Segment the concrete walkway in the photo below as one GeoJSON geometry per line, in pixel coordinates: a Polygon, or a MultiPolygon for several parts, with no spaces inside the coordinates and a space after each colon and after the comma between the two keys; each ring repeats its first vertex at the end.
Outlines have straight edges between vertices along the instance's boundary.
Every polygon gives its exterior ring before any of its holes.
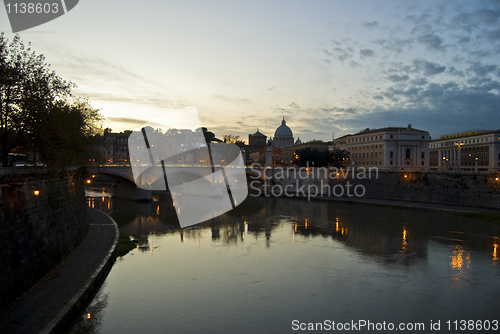
{"type": "Polygon", "coordinates": [[[89,209],[90,226],[89,231],[82,242],[56,267],[2,312],[0,316],[0,333],[58,333],[75,317],[83,303],[87,301],[96,287],[107,274],[115,259],[114,251],[118,242],[118,227],[112,218],[99,210],[89,209]]]}
{"type": "Polygon", "coordinates": [[[500,210],[484,208],[439,204],[404,201],[390,200],[374,199],[359,197],[327,197],[319,196],[313,198],[319,199],[336,201],[350,203],[359,203],[373,205],[379,205],[400,207],[404,208],[422,210],[457,212],[484,213],[485,214],[500,214],[500,210]]]}

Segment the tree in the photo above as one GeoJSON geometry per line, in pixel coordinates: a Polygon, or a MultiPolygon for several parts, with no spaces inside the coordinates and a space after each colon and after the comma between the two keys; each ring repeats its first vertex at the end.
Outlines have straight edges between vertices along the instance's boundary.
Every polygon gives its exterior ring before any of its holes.
{"type": "Polygon", "coordinates": [[[88,147],[94,137],[101,134],[102,130],[101,124],[102,118],[96,109],[92,108],[86,99],[76,99],[72,101],[64,100],[57,101],[50,109],[40,122],[40,128],[35,137],[40,155],[43,161],[50,167],[56,167],[62,170],[71,162],[81,164],[85,163],[87,160],[88,147]]]}
{"type": "Polygon", "coordinates": [[[330,155],[330,162],[331,166],[336,167],[343,167],[348,163],[349,157],[349,152],[345,150],[339,149],[335,149],[330,155]]]}
{"type": "Polygon", "coordinates": [[[44,55],[37,55],[22,43],[17,34],[10,43],[1,32],[0,37],[0,152],[1,158],[5,165],[9,152],[15,147],[23,146],[25,152],[33,152],[34,159],[39,154],[48,166],[58,166],[62,168],[66,165],[73,162],[83,163],[87,150],[85,146],[89,143],[90,138],[102,131],[101,127],[102,117],[97,109],[91,107],[87,99],[71,97],[71,88],[76,86],[69,81],[64,80],[50,70],[50,65],[46,63],[44,55]]]}
{"type": "Polygon", "coordinates": [[[226,143],[234,144],[240,148],[240,149],[244,147],[245,146],[245,142],[242,140],[241,140],[239,135],[235,135],[230,134],[226,135],[223,135],[223,142],[226,143]]]}
{"type": "Polygon", "coordinates": [[[316,148],[312,149],[309,147],[305,147],[307,148],[301,149],[296,151],[296,164],[300,166],[319,167],[327,167],[330,159],[329,151],[321,151],[316,148]]]}
{"type": "Polygon", "coordinates": [[[35,137],[37,132],[42,128],[43,119],[47,116],[48,112],[55,104],[59,100],[67,98],[71,95],[70,90],[75,84],[62,79],[50,70],[50,65],[46,64],[44,55],[37,55],[22,43],[17,34],[10,44],[2,32],[0,38],[0,153],[5,164],[9,152],[20,143],[24,143],[27,150],[36,150],[37,145],[35,137]]]}

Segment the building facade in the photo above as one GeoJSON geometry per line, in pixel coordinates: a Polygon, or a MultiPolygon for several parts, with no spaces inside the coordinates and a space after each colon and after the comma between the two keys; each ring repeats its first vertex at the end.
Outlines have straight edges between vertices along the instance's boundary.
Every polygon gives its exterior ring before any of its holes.
{"type": "Polygon", "coordinates": [[[268,148],[269,147],[271,148],[271,157],[272,165],[276,166],[277,165],[278,165],[281,160],[281,150],[272,144],[270,144],[263,147],[257,151],[255,151],[249,154],[249,159],[247,160],[247,164],[252,164],[257,163],[262,165],[266,165],[266,160],[268,148]]]}
{"type": "Polygon", "coordinates": [[[437,170],[485,171],[496,171],[500,170],[500,130],[480,131],[476,130],[457,134],[445,135],[438,139],[430,142],[430,169],[437,170]]]}
{"type": "Polygon", "coordinates": [[[429,143],[431,139],[427,131],[412,128],[410,123],[407,127],[389,127],[378,129],[368,129],[352,135],[346,135],[333,140],[333,149],[342,149],[349,152],[349,161],[348,166],[357,167],[370,167],[374,166],[379,168],[390,169],[421,170],[429,168],[429,143]]]}

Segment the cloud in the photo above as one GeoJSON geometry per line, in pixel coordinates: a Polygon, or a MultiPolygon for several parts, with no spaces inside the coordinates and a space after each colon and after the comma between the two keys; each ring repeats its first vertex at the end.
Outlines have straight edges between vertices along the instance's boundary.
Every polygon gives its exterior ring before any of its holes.
{"type": "Polygon", "coordinates": [[[380,26],[378,21],[372,21],[370,22],[364,22],[362,25],[363,28],[370,28],[368,29],[378,28],[380,26]]]}
{"type": "Polygon", "coordinates": [[[443,44],[443,39],[435,34],[426,34],[417,38],[417,41],[422,44],[428,49],[431,50],[442,51],[446,50],[443,44]]]}
{"type": "Polygon", "coordinates": [[[230,102],[239,102],[250,103],[254,103],[248,99],[244,98],[238,98],[228,97],[223,95],[215,94],[213,97],[220,100],[230,102]]]}
{"type": "Polygon", "coordinates": [[[431,76],[436,75],[442,73],[446,70],[446,67],[436,63],[431,62],[421,59],[417,59],[413,61],[413,63],[416,71],[423,71],[424,76],[431,76]]]}
{"type": "Polygon", "coordinates": [[[480,76],[484,76],[488,74],[493,73],[498,69],[498,65],[484,65],[480,62],[473,62],[467,69],[467,71],[471,71],[475,73],[476,75],[480,76]]]}
{"type": "Polygon", "coordinates": [[[458,42],[461,44],[465,44],[469,43],[471,39],[469,39],[471,38],[467,36],[463,36],[459,38],[458,42]]]}
{"type": "Polygon", "coordinates": [[[488,32],[488,34],[487,35],[490,40],[496,40],[500,39],[500,29],[499,29],[492,31],[488,32]]]}
{"type": "Polygon", "coordinates": [[[148,122],[148,120],[145,120],[133,118],[123,117],[106,117],[106,120],[110,120],[115,122],[124,123],[131,125],[134,128],[141,126],[148,122]]]}
{"type": "Polygon", "coordinates": [[[266,91],[270,91],[275,89],[277,87],[273,86],[267,89],[266,90],[266,91]]]}
{"type": "Polygon", "coordinates": [[[374,52],[373,50],[369,49],[362,49],[358,52],[360,53],[360,58],[363,59],[367,57],[373,57],[375,53],[374,52]]]}
{"type": "Polygon", "coordinates": [[[500,15],[500,9],[496,8],[497,9],[480,9],[470,12],[466,12],[460,13],[453,17],[451,21],[452,26],[460,28],[470,33],[481,25],[496,25],[500,15]]]}
{"type": "Polygon", "coordinates": [[[458,70],[453,66],[451,66],[448,70],[447,72],[452,75],[455,76],[460,77],[464,77],[465,75],[465,74],[462,70],[458,70]]]}
{"type": "Polygon", "coordinates": [[[387,77],[389,78],[388,79],[393,82],[402,82],[410,80],[408,75],[391,75],[387,77]]]}
{"type": "Polygon", "coordinates": [[[335,47],[334,49],[333,47],[333,52],[331,54],[332,57],[338,60],[342,63],[347,59],[350,58],[351,54],[347,50],[340,47],[335,47]]]}
{"type": "Polygon", "coordinates": [[[402,53],[406,47],[411,47],[412,43],[413,43],[414,39],[402,39],[395,37],[389,37],[391,38],[383,39],[379,39],[372,41],[375,43],[381,46],[383,50],[398,53],[402,53]]]}

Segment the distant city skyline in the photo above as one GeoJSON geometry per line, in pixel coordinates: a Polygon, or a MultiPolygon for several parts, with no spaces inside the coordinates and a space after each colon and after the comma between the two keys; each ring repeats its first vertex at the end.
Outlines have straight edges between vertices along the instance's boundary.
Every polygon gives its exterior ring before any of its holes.
{"type": "MultiPolygon", "coordinates": [[[[305,141],[316,139],[327,141],[346,134],[354,134],[367,128],[402,127],[412,124],[413,128],[429,131],[433,139],[452,133],[500,128],[500,24],[500,4],[496,1],[280,1],[259,2],[201,1],[176,2],[170,1],[115,1],[105,2],[82,0],[71,12],[43,25],[19,33],[23,42],[38,54],[43,54],[58,75],[77,84],[73,94],[89,98],[93,107],[99,108],[106,119],[103,125],[117,132],[134,129],[168,111],[195,105],[202,124],[219,137],[231,133],[246,141],[258,129],[271,138],[284,116],[295,137],[305,141]]],[[[4,7],[0,12],[0,29],[11,40],[13,36],[4,7]]]]}

